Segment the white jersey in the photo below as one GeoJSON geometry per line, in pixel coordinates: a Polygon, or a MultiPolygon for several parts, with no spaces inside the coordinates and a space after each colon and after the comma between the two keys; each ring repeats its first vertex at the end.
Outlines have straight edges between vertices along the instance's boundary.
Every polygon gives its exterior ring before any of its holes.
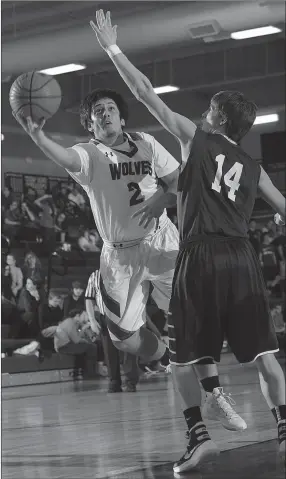
{"type": "MultiPolygon", "coordinates": [[[[158,183],[158,179],[172,173],[178,168],[179,164],[155,138],[148,134],[140,133],[129,135],[125,133],[125,142],[117,147],[111,148],[94,140],[87,143],[78,144],[72,147],[78,152],[81,160],[81,171],[75,173],[67,170],[71,177],[83,187],[89,198],[93,214],[98,231],[103,240],[114,242],[128,241],[142,238],[155,229],[156,220],[152,220],[147,229],[138,225],[140,217],[130,218],[134,213],[144,205],[161,187],[158,183]]],[[[166,218],[166,210],[160,220],[166,218]]]]}

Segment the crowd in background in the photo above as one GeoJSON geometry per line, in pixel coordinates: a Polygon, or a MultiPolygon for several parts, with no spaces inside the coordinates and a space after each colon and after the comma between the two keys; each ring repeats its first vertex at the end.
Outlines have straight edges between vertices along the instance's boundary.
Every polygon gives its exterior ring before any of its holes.
{"type": "MultiPolygon", "coordinates": [[[[47,282],[47,274],[39,257],[33,251],[33,244],[42,245],[41,254],[51,254],[58,247],[67,248],[69,246],[85,252],[100,252],[102,243],[94,224],[88,201],[82,189],[75,184],[68,186],[59,183],[51,192],[38,197],[35,190],[29,187],[19,199],[7,185],[2,192],[2,235],[4,234],[9,244],[8,253],[2,260],[2,324],[9,325],[9,339],[29,339],[27,354],[36,350],[40,360],[57,350],[51,331],[68,319],[67,325],[76,324],[73,335],[78,342],[88,334],[91,345],[96,339],[86,320],[84,294],[87,285],[75,280],[72,284],[69,294],[64,297],[54,290],[48,291],[47,282]],[[14,252],[22,240],[31,248],[24,256],[18,265],[14,252]]],[[[273,220],[257,222],[253,220],[250,224],[249,237],[259,258],[271,302],[271,310],[277,331],[285,332],[285,266],[286,244],[285,227],[277,226],[273,220]]],[[[176,225],[177,218],[174,210],[169,210],[169,216],[176,225]]]]}
{"type": "Polygon", "coordinates": [[[67,243],[83,251],[99,252],[101,248],[101,240],[95,227],[90,206],[85,193],[80,186],[75,183],[69,184],[59,182],[50,192],[39,196],[34,188],[28,186],[22,194],[15,193],[9,186],[4,186],[1,195],[1,211],[2,233],[8,240],[11,247],[17,247],[22,244],[37,242],[41,246],[42,254],[50,254],[58,245],[67,243]]]}

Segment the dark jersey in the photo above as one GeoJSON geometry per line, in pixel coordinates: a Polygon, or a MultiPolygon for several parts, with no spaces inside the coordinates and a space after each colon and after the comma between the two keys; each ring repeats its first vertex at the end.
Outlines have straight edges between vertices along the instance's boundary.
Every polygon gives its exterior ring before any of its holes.
{"type": "Polygon", "coordinates": [[[257,193],[257,189],[260,176],[260,165],[245,153],[240,146],[236,145],[220,134],[212,134],[204,132],[197,128],[188,160],[179,176],[178,185],[178,225],[181,241],[187,241],[198,235],[220,235],[234,237],[248,237],[249,223],[252,213],[257,193]]]}

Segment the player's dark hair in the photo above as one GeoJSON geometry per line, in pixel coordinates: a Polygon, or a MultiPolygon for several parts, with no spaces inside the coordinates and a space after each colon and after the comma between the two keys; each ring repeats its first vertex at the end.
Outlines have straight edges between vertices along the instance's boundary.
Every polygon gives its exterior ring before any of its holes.
{"type": "Polygon", "coordinates": [[[257,108],[255,103],[245,98],[244,94],[238,91],[221,91],[213,96],[213,100],[217,105],[222,117],[226,117],[226,128],[225,133],[229,138],[238,143],[248,132],[251,128],[256,118],[257,108]]]}
{"type": "Polygon", "coordinates": [[[127,122],[129,114],[128,109],[128,105],[120,94],[113,90],[109,89],[98,89],[94,90],[87,95],[83,101],[80,106],[80,121],[85,130],[88,130],[88,122],[91,121],[92,106],[99,100],[103,98],[109,98],[113,100],[117,106],[120,114],[120,118],[125,120],[127,122]]]}

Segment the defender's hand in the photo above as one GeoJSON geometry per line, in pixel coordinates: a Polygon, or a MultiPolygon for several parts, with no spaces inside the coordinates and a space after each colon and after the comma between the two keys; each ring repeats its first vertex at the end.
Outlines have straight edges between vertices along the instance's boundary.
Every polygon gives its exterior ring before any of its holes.
{"type": "Polygon", "coordinates": [[[43,118],[41,119],[39,124],[36,123],[32,121],[31,117],[26,118],[12,112],[12,113],[14,117],[26,132],[32,139],[35,143],[37,143],[42,135],[45,135],[42,131],[43,128],[45,123],[45,119],[43,118]]]}
{"type": "Polygon", "coordinates": [[[97,27],[93,21],[90,21],[90,24],[97,37],[99,43],[104,50],[108,49],[111,45],[115,45],[117,40],[117,25],[112,26],[111,21],[111,16],[109,11],[105,15],[102,9],[97,11],[96,10],[96,15],[97,27]]]}

